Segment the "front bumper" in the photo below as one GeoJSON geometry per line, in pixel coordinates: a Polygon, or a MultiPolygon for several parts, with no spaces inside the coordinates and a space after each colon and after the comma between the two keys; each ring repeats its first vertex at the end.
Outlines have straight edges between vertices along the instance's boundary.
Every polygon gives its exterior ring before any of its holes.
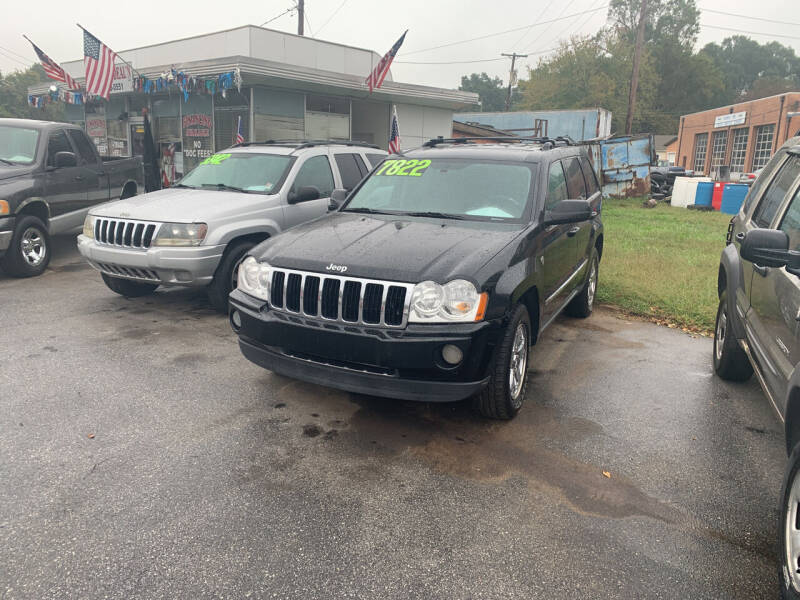
{"type": "Polygon", "coordinates": [[[244,356],[256,364],[282,375],[351,392],[407,400],[434,402],[449,402],[465,399],[480,391],[489,381],[488,372],[501,331],[501,322],[464,323],[435,325],[409,324],[405,329],[386,329],[326,322],[270,310],[266,303],[235,289],[230,298],[230,312],[237,311],[242,322],[238,330],[240,348],[244,356]],[[441,349],[446,343],[458,346],[463,352],[463,360],[455,367],[447,365],[441,357],[441,349]]]}
{"type": "Polygon", "coordinates": [[[6,252],[10,245],[14,232],[16,217],[0,217],[0,257],[6,252]]]}
{"type": "Polygon", "coordinates": [[[204,286],[210,284],[226,246],[162,247],[152,247],[146,250],[122,248],[98,243],[93,239],[81,234],[77,239],[78,250],[88,261],[91,266],[107,275],[135,280],[146,281],[163,285],[204,286]]]}

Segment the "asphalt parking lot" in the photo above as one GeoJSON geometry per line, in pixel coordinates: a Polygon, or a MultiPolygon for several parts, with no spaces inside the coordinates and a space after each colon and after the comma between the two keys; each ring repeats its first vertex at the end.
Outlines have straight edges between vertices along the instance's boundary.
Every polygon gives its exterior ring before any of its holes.
{"type": "Polygon", "coordinates": [[[110,292],[73,249],[74,238],[57,239],[57,257],[44,276],[24,281],[0,277],[2,367],[0,382],[0,597],[10,598],[776,598],[775,549],[778,493],[785,459],[781,426],[755,382],[732,386],[711,375],[711,341],[647,323],[625,320],[602,307],[587,321],[560,318],[531,354],[532,381],[524,411],[511,423],[484,422],[463,405],[412,404],[347,394],[278,377],[243,359],[225,317],[212,312],[202,292],[177,290],[128,301],[110,292]]]}

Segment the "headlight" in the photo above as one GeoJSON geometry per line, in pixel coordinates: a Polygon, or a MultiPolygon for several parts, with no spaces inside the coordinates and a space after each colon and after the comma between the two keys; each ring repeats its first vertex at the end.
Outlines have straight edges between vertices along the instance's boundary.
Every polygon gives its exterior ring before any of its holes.
{"type": "Polygon", "coordinates": [[[461,321],[479,321],[483,319],[489,294],[485,293],[479,294],[474,285],[467,280],[454,280],[442,286],[432,281],[425,281],[416,285],[412,293],[409,322],[426,323],[461,321]]]}
{"type": "Polygon", "coordinates": [[[239,266],[237,283],[237,287],[249,295],[268,301],[270,297],[271,269],[267,263],[260,263],[253,256],[248,256],[239,266]]]}
{"type": "Polygon", "coordinates": [[[83,229],[83,235],[90,238],[94,239],[94,232],[95,216],[87,215],[84,222],[83,229]]]}
{"type": "Polygon", "coordinates": [[[202,242],[206,235],[208,229],[205,223],[165,223],[160,226],[158,233],[153,241],[153,245],[158,246],[197,246],[202,242]]]}

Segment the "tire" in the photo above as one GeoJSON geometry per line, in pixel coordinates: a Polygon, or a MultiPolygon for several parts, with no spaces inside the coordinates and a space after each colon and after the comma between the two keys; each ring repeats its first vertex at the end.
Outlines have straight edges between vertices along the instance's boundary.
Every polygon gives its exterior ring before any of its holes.
{"type": "Polygon", "coordinates": [[[798,564],[798,553],[800,553],[800,529],[798,529],[798,510],[800,510],[800,459],[800,444],[796,444],[789,457],[784,477],[781,495],[780,518],[778,529],[778,570],[781,592],[781,599],[786,600],[800,600],[800,564],[798,564]],[[795,538],[795,544],[790,543],[790,538],[795,538]],[[795,558],[790,561],[790,553],[795,558]]]}
{"type": "Polygon", "coordinates": [[[569,316],[580,318],[586,318],[591,315],[593,308],[593,304],[599,279],[599,259],[596,249],[593,249],[591,254],[589,271],[586,282],[578,295],[566,306],[565,311],[569,316]]]}
{"type": "Polygon", "coordinates": [[[241,241],[230,244],[227,248],[217,268],[212,282],[207,289],[209,301],[216,310],[223,313],[227,313],[228,307],[228,296],[235,287],[239,264],[249,250],[257,244],[249,241],[241,241]]]}
{"type": "Polygon", "coordinates": [[[153,293],[158,286],[158,284],[139,282],[121,278],[113,277],[101,272],[101,277],[109,289],[122,296],[129,298],[133,298],[145,296],[153,293]]]}
{"type": "Polygon", "coordinates": [[[729,327],[727,292],[722,292],[715,322],[715,331],[713,343],[713,359],[714,369],[717,375],[724,380],[741,382],[749,379],[753,373],[753,369],[745,352],[738,344],[729,327]]]}
{"type": "Polygon", "coordinates": [[[528,382],[527,367],[531,336],[531,324],[528,312],[524,305],[518,304],[512,314],[497,350],[488,385],[473,399],[474,408],[486,418],[506,420],[512,419],[519,411],[524,401],[528,382]],[[514,389],[512,391],[512,368],[516,373],[514,389]],[[522,340],[517,337],[521,330],[522,340]]]}
{"type": "Polygon", "coordinates": [[[51,257],[51,250],[50,237],[46,225],[37,217],[25,215],[19,218],[8,249],[2,260],[2,267],[7,274],[16,277],[31,277],[40,275],[46,269],[51,257]]]}

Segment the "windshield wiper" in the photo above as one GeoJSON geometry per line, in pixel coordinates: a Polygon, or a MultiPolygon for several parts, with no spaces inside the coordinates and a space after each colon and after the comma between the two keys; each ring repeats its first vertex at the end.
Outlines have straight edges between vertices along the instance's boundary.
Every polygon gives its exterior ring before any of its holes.
{"type": "Polygon", "coordinates": [[[408,212],[398,213],[401,214],[411,216],[424,217],[441,218],[459,220],[463,220],[466,218],[461,215],[448,213],[438,212],[433,212],[420,211],[416,212],[408,212]]]}
{"type": "Polygon", "coordinates": [[[342,209],[342,212],[365,213],[366,214],[393,214],[383,211],[369,208],[365,207],[357,207],[355,208],[346,208],[342,209]]]}
{"type": "Polygon", "coordinates": [[[214,187],[220,190],[224,190],[240,192],[245,193],[250,193],[250,191],[239,187],[233,186],[228,185],[223,183],[218,183],[214,184],[200,184],[204,187],[214,187]]]}
{"type": "Polygon", "coordinates": [[[193,186],[190,186],[185,184],[179,183],[170,187],[177,188],[197,189],[193,186]]]}

